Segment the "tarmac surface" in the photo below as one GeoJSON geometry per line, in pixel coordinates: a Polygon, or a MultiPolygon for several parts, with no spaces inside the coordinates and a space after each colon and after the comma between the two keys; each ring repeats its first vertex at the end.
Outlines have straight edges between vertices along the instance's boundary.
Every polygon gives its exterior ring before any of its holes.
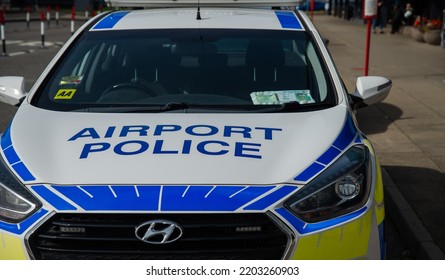
{"type": "MultiPolygon", "coordinates": [[[[373,143],[383,171],[386,192],[385,201],[386,213],[395,224],[401,236],[409,247],[413,258],[418,259],[445,259],[445,117],[445,48],[415,41],[410,35],[410,27],[406,27],[400,34],[390,34],[390,26],[386,26],[384,34],[371,34],[371,45],[369,75],[382,76],[392,79],[393,85],[388,97],[382,103],[358,110],[357,115],[360,127],[373,143]]],[[[329,49],[349,91],[354,92],[357,77],[364,75],[366,37],[366,24],[361,20],[346,21],[337,17],[325,15],[315,15],[313,21],[323,37],[329,39],[329,49]]]]}
{"type": "MultiPolygon", "coordinates": [[[[383,76],[392,80],[393,86],[388,98],[379,104],[361,109],[356,113],[360,127],[373,144],[383,170],[385,190],[385,204],[387,216],[394,222],[403,240],[409,247],[411,258],[445,260],[445,128],[445,49],[415,41],[410,35],[408,26],[399,34],[390,35],[390,26],[386,26],[384,34],[372,34],[369,75],[383,76]]],[[[332,16],[316,14],[313,21],[323,37],[329,39],[328,47],[349,92],[354,92],[357,77],[364,75],[366,32],[366,26],[361,19],[348,21],[332,16]]],[[[9,14],[9,20],[14,21],[14,14],[9,14]]],[[[21,15],[17,20],[23,20],[21,15]]]]}

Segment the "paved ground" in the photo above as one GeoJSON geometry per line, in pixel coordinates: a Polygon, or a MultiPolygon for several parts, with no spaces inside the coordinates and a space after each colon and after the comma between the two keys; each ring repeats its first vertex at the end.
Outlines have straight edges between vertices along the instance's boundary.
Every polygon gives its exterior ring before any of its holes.
{"type": "MultiPolygon", "coordinates": [[[[407,30],[402,34],[389,35],[390,27],[386,27],[386,34],[372,34],[369,75],[376,75],[388,77],[394,82],[389,96],[383,103],[362,109],[357,113],[362,130],[369,136],[375,147],[384,171],[384,180],[387,193],[386,198],[387,213],[395,223],[402,236],[406,239],[415,258],[426,259],[445,259],[445,178],[444,174],[445,166],[445,50],[440,47],[414,41],[407,30]]],[[[314,21],[322,36],[330,39],[329,48],[339,70],[350,92],[354,91],[356,78],[364,73],[366,26],[362,21],[349,21],[326,15],[316,15],[314,21]]]]}

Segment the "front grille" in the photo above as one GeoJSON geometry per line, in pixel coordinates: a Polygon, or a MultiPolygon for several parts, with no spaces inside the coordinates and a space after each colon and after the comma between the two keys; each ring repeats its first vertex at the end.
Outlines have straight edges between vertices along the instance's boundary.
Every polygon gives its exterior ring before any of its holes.
{"type": "Polygon", "coordinates": [[[289,237],[271,220],[267,214],[247,213],[237,214],[56,214],[37,229],[29,238],[29,244],[35,259],[183,259],[281,259],[285,253],[289,237]],[[162,219],[175,222],[183,228],[183,235],[179,240],[166,244],[149,244],[138,239],[135,234],[135,228],[149,220],[162,219]]]}

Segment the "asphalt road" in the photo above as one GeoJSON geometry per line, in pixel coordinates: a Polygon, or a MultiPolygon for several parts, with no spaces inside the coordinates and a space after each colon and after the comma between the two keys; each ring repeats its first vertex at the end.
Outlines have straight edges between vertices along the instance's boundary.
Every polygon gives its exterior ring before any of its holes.
{"type": "MultiPolygon", "coordinates": [[[[24,76],[26,84],[25,89],[29,91],[47,65],[58,51],[63,44],[71,35],[67,20],[56,26],[54,22],[49,26],[45,26],[45,47],[41,48],[40,31],[40,22],[32,22],[29,30],[24,22],[14,22],[8,23],[6,31],[7,44],[6,46],[8,56],[0,56],[0,76],[24,76]]],[[[387,233],[387,259],[410,259],[411,257],[406,245],[402,243],[402,239],[396,229],[393,222],[387,218],[386,235],[387,233]]],[[[16,107],[0,103],[0,132],[4,131],[10,122],[17,109],[16,107]]]]}

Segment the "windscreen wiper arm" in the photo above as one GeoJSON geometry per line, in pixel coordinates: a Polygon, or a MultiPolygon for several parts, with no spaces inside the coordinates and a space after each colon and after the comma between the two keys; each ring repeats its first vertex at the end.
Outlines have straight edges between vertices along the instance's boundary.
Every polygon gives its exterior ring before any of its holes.
{"type": "Polygon", "coordinates": [[[84,107],[75,111],[94,112],[113,112],[122,113],[155,112],[163,112],[170,111],[187,109],[190,107],[188,103],[175,102],[171,102],[164,105],[135,105],[137,106],[126,104],[91,104],[92,106],[84,107]]]}
{"type": "Polygon", "coordinates": [[[331,107],[335,105],[335,103],[328,102],[326,103],[313,103],[301,104],[296,101],[291,101],[293,102],[282,103],[284,104],[277,104],[276,106],[270,105],[272,106],[266,108],[253,111],[254,112],[268,113],[269,112],[286,112],[303,111],[307,111],[318,110],[327,108],[331,107]]]}

